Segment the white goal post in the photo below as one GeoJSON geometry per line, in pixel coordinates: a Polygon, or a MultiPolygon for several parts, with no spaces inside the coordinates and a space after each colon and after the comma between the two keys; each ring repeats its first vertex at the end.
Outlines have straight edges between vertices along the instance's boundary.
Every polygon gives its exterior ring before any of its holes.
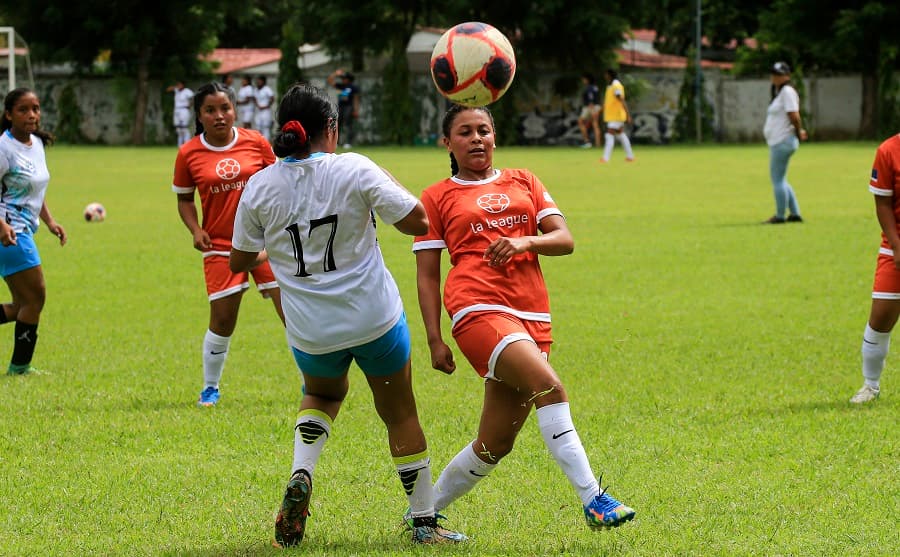
{"type": "Polygon", "coordinates": [[[31,65],[29,48],[21,36],[17,34],[14,27],[0,26],[0,68],[5,68],[7,92],[22,86],[33,88],[34,84],[31,65]]]}

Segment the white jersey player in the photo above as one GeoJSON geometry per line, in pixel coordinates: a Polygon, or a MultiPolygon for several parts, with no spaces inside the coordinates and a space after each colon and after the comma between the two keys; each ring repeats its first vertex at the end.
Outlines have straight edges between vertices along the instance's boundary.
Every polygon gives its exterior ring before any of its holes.
{"type": "Polygon", "coordinates": [[[255,91],[253,87],[249,76],[242,77],[242,84],[236,95],[236,104],[238,120],[240,127],[252,129],[256,108],[255,91]]]}
{"type": "Polygon", "coordinates": [[[169,91],[174,92],[174,100],[173,123],[175,128],[177,139],[177,143],[179,147],[191,139],[192,135],[190,127],[193,120],[193,112],[191,108],[191,104],[193,99],[193,91],[185,86],[184,82],[179,80],[175,85],[168,88],[169,91]]]}
{"type": "Polygon", "coordinates": [[[304,379],[305,391],[295,426],[292,472],[275,524],[275,539],[280,546],[296,545],[304,537],[315,467],[349,387],[347,373],[354,360],[366,376],[378,413],[387,428],[390,450],[409,503],[413,542],[424,543],[453,543],[467,539],[463,535],[440,527],[436,521],[430,463],[425,437],[418,420],[411,383],[410,337],[398,287],[385,265],[376,238],[375,215],[405,234],[424,234],[429,228],[423,205],[375,163],[360,154],[337,154],[337,112],[323,91],[308,85],[296,85],[287,92],[278,107],[279,131],[273,142],[274,153],[283,159],[253,175],[245,187],[235,218],[230,264],[233,271],[245,271],[257,264],[264,249],[281,290],[288,341],[304,379]]]}
{"type": "Polygon", "coordinates": [[[275,95],[271,88],[267,85],[265,76],[259,76],[256,81],[257,87],[254,93],[255,97],[255,109],[254,126],[267,140],[271,140],[271,131],[273,119],[272,112],[272,106],[275,95]]]}

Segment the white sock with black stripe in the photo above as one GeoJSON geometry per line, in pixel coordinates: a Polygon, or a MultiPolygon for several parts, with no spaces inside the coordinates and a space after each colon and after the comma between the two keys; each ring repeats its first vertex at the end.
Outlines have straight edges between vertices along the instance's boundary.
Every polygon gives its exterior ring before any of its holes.
{"type": "Polygon", "coordinates": [[[291,473],[301,469],[306,470],[312,479],[314,469],[323,449],[324,445],[331,433],[332,420],[326,413],[315,409],[304,409],[299,412],[294,431],[294,455],[291,473]]]}

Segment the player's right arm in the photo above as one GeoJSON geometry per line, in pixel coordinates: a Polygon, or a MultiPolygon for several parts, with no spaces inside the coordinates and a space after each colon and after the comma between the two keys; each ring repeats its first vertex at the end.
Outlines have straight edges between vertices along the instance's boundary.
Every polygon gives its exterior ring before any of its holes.
{"type": "Polygon", "coordinates": [[[201,226],[198,219],[198,214],[194,198],[194,193],[178,193],[178,212],[182,221],[191,233],[193,237],[193,244],[196,249],[202,251],[208,250],[212,248],[212,243],[209,235],[201,226]]]}
{"type": "Polygon", "coordinates": [[[443,340],[441,329],[441,301],[440,297],[441,267],[441,249],[423,249],[415,252],[416,257],[418,301],[426,332],[427,341],[430,349],[433,368],[448,374],[453,373],[456,368],[451,349],[443,340]]]}

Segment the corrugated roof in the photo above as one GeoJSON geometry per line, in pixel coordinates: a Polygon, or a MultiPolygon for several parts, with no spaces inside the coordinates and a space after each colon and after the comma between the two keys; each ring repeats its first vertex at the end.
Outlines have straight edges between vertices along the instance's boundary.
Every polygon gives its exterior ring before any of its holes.
{"type": "Polygon", "coordinates": [[[241,49],[223,48],[213,49],[215,50],[205,59],[220,62],[215,71],[216,74],[221,75],[229,73],[239,73],[244,70],[280,60],[282,56],[281,50],[276,48],[249,48],[241,49]]]}

